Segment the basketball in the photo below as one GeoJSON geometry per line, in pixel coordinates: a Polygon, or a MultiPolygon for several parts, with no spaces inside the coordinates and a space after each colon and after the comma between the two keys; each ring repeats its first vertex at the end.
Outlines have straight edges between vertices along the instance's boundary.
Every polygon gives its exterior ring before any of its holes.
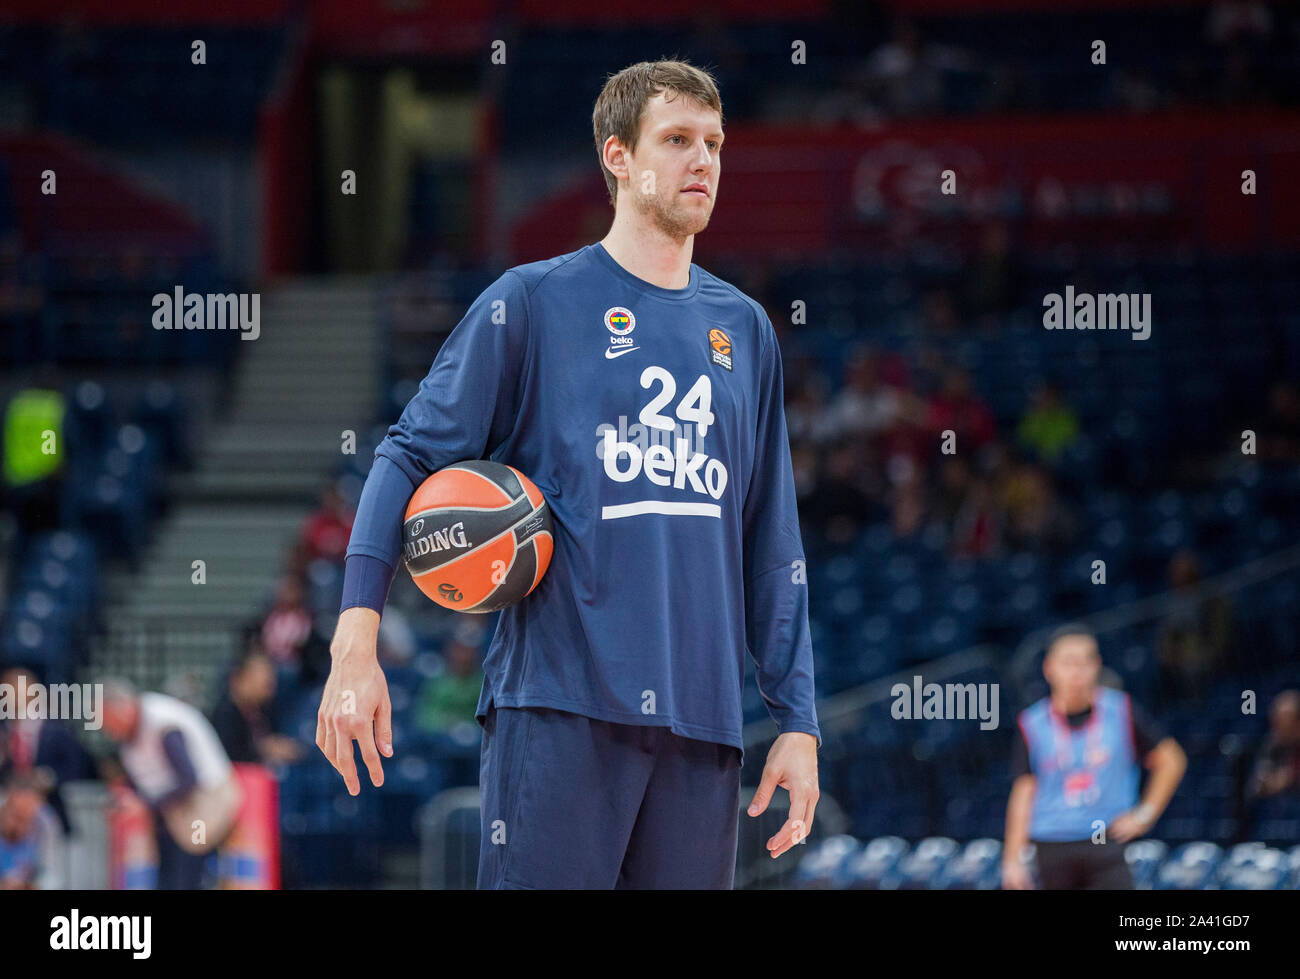
{"type": "Polygon", "coordinates": [[[428,477],[416,490],[406,508],[403,530],[403,559],[415,583],[432,601],[452,610],[473,613],[489,613],[515,604],[531,593],[547,570],[553,549],[552,519],[549,507],[536,485],[512,466],[484,460],[469,460],[447,467],[428,477]]]}

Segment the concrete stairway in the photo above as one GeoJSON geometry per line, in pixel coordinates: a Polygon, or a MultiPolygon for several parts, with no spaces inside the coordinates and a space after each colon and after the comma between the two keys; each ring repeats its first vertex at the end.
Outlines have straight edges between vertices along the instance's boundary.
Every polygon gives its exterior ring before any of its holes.
{"type": "Polygon", "coordinates": [[[379,343],[375,287],[369,279],[330,279],[289,281],[262,295],[261,337],[243,344],[228,402],[199,451],[195,471],[171,478],[167,491],[173,507],[154,535],[139,574],[114,573],[108,581],[108,634],[94,652],[96,670],[125,671],[145,683],[180,666],[204,671],[208,663],[224,664],[235,628],[260,612],[283,569],[285,556],[341,458],[342,433],[347,429],[363,436],[375,409],[379,343]],[[205,561],[206,584],[192,583],[193,561],[205,561]]]}

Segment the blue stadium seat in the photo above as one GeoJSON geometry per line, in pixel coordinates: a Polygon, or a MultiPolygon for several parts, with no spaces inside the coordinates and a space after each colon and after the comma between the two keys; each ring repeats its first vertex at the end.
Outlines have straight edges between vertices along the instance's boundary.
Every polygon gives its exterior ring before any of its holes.
{"type": "Polygon", "coordinates": [[[1001,860],[1002,844],[1000,840],[988,837],[973,839],[947,862],[932,878],[932,888],[941,890],[962,889],[993,890],[1001,887],[1001,860]]]}
{"type": "Polygon", "coordinates": [[[1222,857],[1222,850],[1218,845],[1208,841],[1195,841],[1181,846],[1158,868],[1153,889],[1162,890],[1178,889],[1183,890],[1194,890],[1203,889],[1214,880],[1214,876],[1222,857]]]}
{"type": "Polygon", "coordinates": [[[1154,839],[1145,839],[1129,843],[1125,849],[1124,855],[1133,877],[1135,885],[1138,889],[1152,889],[1158,869],[1167,856],[1168,848],[1164,842],[1154,839]]]}
{"type": "Polygon", "coordinates": [[[958,844],[953,839],[946,837],[932,837],[920,840],[914,849],[903,857],[881,880],[880,889],[898,889],[911,890],[930,889],[939,874],[958,851],[958,844]]]}
{"type": "Polygon", "coordinates": [[[1240,854],[1243,845],[1235,846],[1219,869],[1217,876],[1217,887],[1226,890],[1273,890],[1287,888],[1291,874],[1288,855],[1281,850],[1268,848],[1260,844],[1245,844],[1250,849],[1240,854]]]}
{"type": "Polygon", "coordinates": [[[878,889],[881,882],[897,865],[909,850],[909,845],[903,838],[893,836],[873,838],[860,850],[850,855],[842,864],[842,886],[846,889],[878,889]]]}
{"type": "Polygon", "coordinates": [[[802,889],[832,889],[841,885],[843,877],[843,865],[862,848],[857,838],[847,835],[837,835],[815,844],[799,863],[795,875],[796,886],[802,889]]]}

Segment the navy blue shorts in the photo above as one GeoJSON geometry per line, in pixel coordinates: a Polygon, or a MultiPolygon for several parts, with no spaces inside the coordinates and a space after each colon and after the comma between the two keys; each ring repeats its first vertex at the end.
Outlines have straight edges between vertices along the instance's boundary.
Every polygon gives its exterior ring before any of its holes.
{"type": "Polygon", "coordinates": [[[734,882],[740,802],[741,753],[736,747],[680,737],[665,727],[617,724],[548,708],[491,708],[485,717],[480,770],[482,836],[478,888],[572,889],[649,888],[731,889],[734,882]]]}

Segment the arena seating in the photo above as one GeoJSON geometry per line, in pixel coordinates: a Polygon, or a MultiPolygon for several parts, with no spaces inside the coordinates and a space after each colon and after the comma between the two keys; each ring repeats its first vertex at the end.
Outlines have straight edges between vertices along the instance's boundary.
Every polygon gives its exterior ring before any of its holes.
{"type": "MultiPolygon", "coordinates": [[[[851,836],[836,836],[811,845],[796,871],[796,886],[807,889],[999,889],[1002,841],[994,838],[975,838],[963,845],[949,837],[926,837],[913,846],[895,835],[861,841],[851,836]]],[[[1139,889],[1300,889],[1300,845],[1284,850],[1256,842],[1244,843],[1226,849],[1204,840],[1190,842],[1172,850],[1159,840],[1141,840],[1125,845],[1125,856],[1139,889]]]]}

